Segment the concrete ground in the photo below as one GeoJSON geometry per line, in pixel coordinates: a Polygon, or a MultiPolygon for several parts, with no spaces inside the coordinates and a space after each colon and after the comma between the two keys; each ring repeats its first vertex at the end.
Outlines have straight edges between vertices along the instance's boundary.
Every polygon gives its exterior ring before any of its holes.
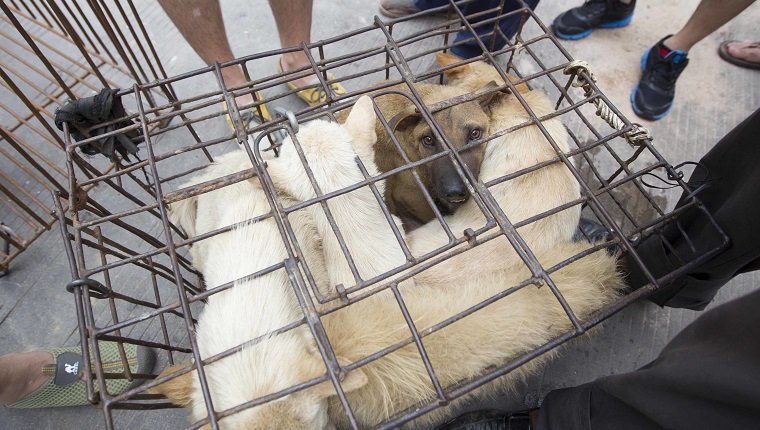
{"type": "MultiPolygon", "coordinates": [[[[722,136],[760,105],[760,72],[737,68],[720,60],[716,53],[717,44],[726,39],[758,39],[756,24],[760,18],[760,4],[755,4],[737,18],[708,37],[690,52],[690,63],[679,81],[675,107],[667,117],[655,123],[641,121],[653,132],[655,146],[671,164],[698,159],[722,136]]],[[[604,323],[591,340],[575,342],[565,349],[565,353],[523,386],[491,403],[512,410],[533,406],[550,390],[582,383],[601,376],[633,370],[649,362],[669,339],[700,313],[691,311],[662,309],[649,303],[637,303],[604,323]]],[[[75,345],[78,341],[73,298],[62,289],[70,278],[59,233],[56,229],[44,235],[13,264],[11,274],[0,279],[0,354],[54,345],[75,345]]],[[[698,0],[677,2],[640,1],[632,25],[622,29],[597,31],[585,40],[563,43],[572,55],[591,64],[603,91],[632,120],[637,120],[630,109],[629,95],[639,76],[640,54],[666,34],[674,32],[687,20],[698,0]]],[[[227,0],[222,2],[230,42],[234,53],[239,55],[279,48],[279,43],[270,11],[265,0],[227,0]]],[[[13,410],[0,408],[0,429],[86,429],[103,427],[102,412],[90,407],[42,410],[13,410]]],[[[137,1],[138,6],[170,75],[204,66],[154,2],[137,1]]],[[[315,1],[313,41],[371,24],[379,0],[315,1]]],[[[179,409],[145,412],[117,411],[117,428],[140,429],[174,429],[186,425],[186,414],[179,409]]],[[[738,277],[722,289],[710,308],[760,287],[760,274],[749,274],[738,277]]],[[[537,14],[547,24],[561,11],[580,2],[545,2],[537,8],[537,14]]],[[[180,98],[202,89],[180,88],[180,98]]],[[[285,101],[286,107],[299,103],[293,98],[285,101]]],[[[270,69],[261,73],[274,73],[274,59],[270,69]]]]}

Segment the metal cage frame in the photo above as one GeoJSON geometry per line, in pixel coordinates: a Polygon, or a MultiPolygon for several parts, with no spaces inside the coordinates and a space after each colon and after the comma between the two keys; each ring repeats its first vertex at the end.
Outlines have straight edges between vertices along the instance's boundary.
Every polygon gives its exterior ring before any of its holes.
{"type": "MultiPolygon", "coordinates": [[[[3,216],[5,223],[0,235],[6,246],[0,249],[0,272],[7,271],[12,260],[55,223],[54,202],[49,197],[49,189],[67,196],[68,184],[62,133],[53,125],[54,110],[68,100],[86,97],[103,87],[116,88],[136,82],[147,82],[167,76],[133,1],[111,3],[103,0],[87,2],[75,1],[62,3],[46,0],[14,0],[0,4],[2,11],[0,35],[4,43],[0,74],[2,89],[8,96],[0,106],[0,113],[7,118],[0,127],[0,140],[8,144],[0,152],[0,159],[9,170],[2,173],[3,216]]],[[[78,157],[74,161],[80,170],[97,175],[117,167],[109,162],[78,157]]],[[[144,94],[151,106],[162,100],[176,100],[173,87],[167,85],[144,94]]]]}
{"type": "MultiPolygon", "coordinates": [[[[330,380],[353,428],[358,426],[340,384],[340,376],[407,345],[416,345],[437,395],[392,417],[376,428],[394,428],[447,404],[577,336],[722,250],[729,240],[682,178],[645,137],[632,149],[624,137],[637,129],[617,110],[596,85],[588,70],[561,74],[574,60],[528,6],[505,12],[503,5],[470,18],[462,13],[463,2],[452,1],[447,6],[387,22],[377,17],[372,25],[319,42],[252,55],[120,91],[120,97],[134,99],[136,111],[126,119],[134,124],[109,134],[138,130],[142,135],[147,156],[125,167],[88,178],[80,177],[74,167],[77,148],[98,138],[74,142],[64,130],[70,179],[68,194],[82,197],[67,210],[65,195],[56,199],[73,281],[66,287],[74,295],[84,355],[84,371],[88,398],[103,409],[107,429],[115,428],[114,409],[159,409],[173,406],[147,390],[188,372],[197,372],[210,416],[189,426],[194,429],[207,424],[216,429],[224,417],[330,380]],[[203,367],[262,339],[257,338],[212,357],[202,357],[192,333],[199,307],[206,298],[232,287],[232,282],[206,290],[199,274],[184,255],[189,245],[230,230],[233,225],[188,238],[166,217],[168,204],[258,176],[272,210],[254,220],[275,219],[289,256],[284,261],[249,275],[253,277],[279,270],[287,272],[304,317],[269,334],[276,335],[301,326],[308,327],[328,371],[319,377],[223,411],[213,411],[203,367]],[[304,108],[293,114],[301,122],[333,116],[351,105],[356,97],[374,90],[373,97],[394,92],[393,85],[407,85],[408,97],[447,148],[442,152],[374,177],[366,174],[364,182],[287,208],[280,201],[260,152],[277,149],[283,133],[298,141],[294,126],[286,115],[263,124],[244,125],[239,112],[295,94],[293,89],[259,100],[255,91],[274,92],[280,84],[315,73],[328,99],[319,106],[304,108]],[[495,90],[510,90],[530,116],[529,121],[480,139],[479,145],[534,124],[555,149],[556,158],[484,184],[468,170],[432,116],[435,110],[478,97],[472,94],[427,107],[412,84],[441,77],[443,72],[462,63],[415,74],[410,64],[451,48],[450,35],[462,29],[474,35],[476,27],[492,25],[497,33],[499,20],[516,15],[523,20],[514,42],[491,52],[479,39],[483,58],[465,61],[486,60],[497,67],[505,83],[495,90]],[[423,345],[425,337],[524,287],[548,286],[566,313],[573,329],[518,357],[506,357],[503,365],[485,370],[479,377],[442,387],[423,345]],[[505,285],[502,293],[428,328],[417,329],[408,313],[397,283],[470,249],[502,236],[508,240],[532,275],[517,285],[505,285]],[[442,157],[450,157],[487,221],[484,226],[453,233],[429,196],[425,197],[449,238],[448,244],[420,257],[409,253],[375,184],[402,170],[409,170],[442,157]],[[408,259],[404,265],[371,279],[361,279],[326,202],[360,187],[371,188],[408,259]],[[582,257],[616,245],[641,266],[650,283],[583,320],[578,319],[552,279],[552,273],[582,257]],[[338,364],[320,318],[383,291],[391,291],[409,327],[408,339],[348,365],[338,364]],[[598,244],[551,267],[543,267],[516,229],[576,205],[581,205],[613,234],[612,240],[598,244]],[[489,195],[488,188],[555,163],[563,163],[582,187],[582,198],[514,224],[489,195]],[[322,206],[356,279],[355,285],[337,285],[329,296],[318,292],[288,220],[288,214],[310,205],[322,206]],[[661,228],[689,208],[698,208],[723,240],[682,259],[682,267],[656,279],[644,266],[636,251],[636,242],[645,234],[661,234],[661,228]],[[170,364],[186,353],[195,360],[192,366],[165,376],[106,373],[99,358],[98,340],[113,340],[161,349],[170,364]],[[253,168],[190,187],[178,188],[175,183],[204,168],[218,150],[225,145],[244,147],[253,168]],[[144,94],[154,88],[202,78],[217,80],[219,89],[157,106],[145,106],[144,94]],[[690,194],[687,204],[668,212],[651,196],[643,176],[662,170],[677,183],[675,191],[690,194]],[[248,70],[260,60],[298,50],[305,52],[312,66],[253,80],[248,70]],[[569,134],[576,148],[564,153],[542,125],[543,120],[572,117],[593,137],[588,144],[571,129],[569,134]],[[517,84],[542,82],[558,97],[554,113],[538,117],[516,89],[517,84]],[[654,220],[642,220],[611,192],[623,186],[631,186],[654,213],[654,220]],[[385,75],[386,83],[336,96],[329,87],[332,82],[346,82],[376,73],[385,75]],[[334,57],[324,55],[338,43],[371,34],[382,35],[379,45],[334,57]],[[104,391],[105,378],[142,376],[154,380],[115,396],[104,391]],[[225,100],[235,130],[205,139],[203,130],[228,113],[213,107],[225,100]],[[596,104],[604,104],[621,120],[621,130],[599,131],[596,104]],[[249,83],[228,89],[221,74],[222,67],[242,65],[249,83]],[[98,204],[84,189],[105,183],[113,205],[98,204]],[[195,140],[176,148],[164,147],[165,135],[183,132],[195,140]],[[610,154],[613,165],[606,176],[592,158],[593,150],[610,154]],[[354,62],[382,58],[382,65],[349,73],[339,73],[354,62]],[[518,53],[527,54],[539,71],[521,74],[515,62],[518,53]],[[410,22],[446,10],[447,18],[422,29],[410,22]],[[562,56],[557,65],[545,64],[539,53],[541,46],[549,46],[562,56]],[[253,94],[253,104],[238,107],[235,96],[253,94]],[[570,85],[580,79],[588,90],[580,96],[570,85]],[[138,290],[133,280],[146,275],[146,290],[138,290]],[[150,125],[173,118],[170,127],[151,129],[150,125]],[[525,38],[522,31],[530,24],[539,35],[525,38]],[[434,49],[420,48],[411,53],[418,42],[435,43],[434,49]],[[588,163],[588,179],[573,160],[588,163]],[[140,328],[155,323],[154,336],[140,328]],[[137,271],[140,275],[113,275],[120,271],[137,271]],[[508,71],[520,77],[515,83],[506,78],[508,71]],[[197,166],[187,161],[193,153],[197,166]]],[[[381,123],[389,130],[387,118],[376,108],[381,123]]],[[[397,149],[404,152],[398,140],[389,133],[397,149]]]]}

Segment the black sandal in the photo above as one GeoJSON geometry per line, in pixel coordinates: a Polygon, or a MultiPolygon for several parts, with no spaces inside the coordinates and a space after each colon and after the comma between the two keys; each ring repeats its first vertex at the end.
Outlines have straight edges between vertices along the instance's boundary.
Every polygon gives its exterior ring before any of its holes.
{"type": "MultiPolygon", "coordinates": [[[[725,41],[720,44],[718,50],[719,56],[724,60],[730,63],[739,67],[747,68],[751,69],[760,70],[760,63],[756,62],[752,62],[740,59],[733,56],[727,51],[727,46],[732,43],[741,42],[734,40],[728,40],[730,41],[725,41]]],[[[760,49],[760,42],[753,42],[748,46],[756,49],[760,49]]]]}

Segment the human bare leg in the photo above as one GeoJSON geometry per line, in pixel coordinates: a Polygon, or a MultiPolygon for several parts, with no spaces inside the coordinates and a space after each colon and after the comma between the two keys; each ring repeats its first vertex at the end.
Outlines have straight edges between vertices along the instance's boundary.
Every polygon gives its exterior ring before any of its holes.
{"type": "MultiPolygon", "coordinates": [[[[186,40],[206,64],[210,65],[217,61],[222,62],[231,60],[235,58],[229,45],[222,16],[219,0],[158,0],[161,6],[186,40]]],[[[241,66],[224,67],[221,71],[225,83],[229,88],[247,83],[241,66]]],[[[239,107],[253,104],[253,98],[250,93],[236,98],[239,107]]]]}
{"type": "Polygon", "coordinates": [[[664,41],[666,47],[673,50],[681,50],[686,52],[691,49],[694,45],[713,32],[736,16],[754,2],[754,0],[702,0],[687,22],[682,29],[672,36],[664,41]]]}
{"type": "MultiPolygon", "coordinates": [[[[303,42],[310,42],[310,36],[312,13],[312,0],[270,0],[269,3],[275,18],[282,47],[287,48],[296,46],[303,42]]],[[[296,95],[313,107],[328,100],[328,94],[321,86],[315,85],[319,83],[317,77],[312,74],[298,79],[294,79],[287,83],[290,89],[299,89],[296,95]]],[[[311,65],[305,52],[299,51],[283,54],[280,60],[282,71],[288,71],[311,65]]],[[[339,82],[331,82],[330,86],[331,94],[336,95],[344,94],[345,90],[339,82]]]]}
{"type": "MultiPolygon", "coordinates": [[[[312,11],[312,0],[269,0],[278,30],[281,46],[285,48],[297,46],[302,42],[310,43],[310,38],[312,11]]],[[[283,54],[281,60],[282,67],[284,71],[301,68],[310,64],[307,56],[302,50],[283,54]]],[[[313,84],[315,79],[312,75],[293,81],[295,86],[302,86],[313,84]]]]}
{"type": "Polygon", "coordinates": [[[5,404],[13,403],[25,397],[40,387],[49,377],[43,374],[42,367],[47,364],[53,364],[55,361],[50,353],[42,351],[34,351],[36,352],[16,353],[11,353],[0,357],[0,403],[5,404]]]}

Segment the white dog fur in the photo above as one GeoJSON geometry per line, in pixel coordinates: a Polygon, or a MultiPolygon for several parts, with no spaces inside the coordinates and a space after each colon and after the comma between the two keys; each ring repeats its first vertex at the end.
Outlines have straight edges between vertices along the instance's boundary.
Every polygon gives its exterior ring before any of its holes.
{"type": "MultiPolygon", "coordinates": [[[[529,285],[422,340],[443,387],[480,374],[485,369],[539,346],[571,328],[568,318],[548,288],[529,285]]],[[[400,284],[399,288],[418,331],[429,327],[531,276],[502,237],[450,259],[400,284]]],[[[205,368],[217,412],[325,373],[325,368],[304,328],[274,337],[205,368]]],[[[203,358],[251,339],[302,316],[283,271],[236,283],[232,289],[212,295],[198,322],[198,341],[203,358]]],[[[436,395],[415,344],[411,344],[347,374],[341,383],[361,427],[368,427],[436,395]]],[[[297,137],[323,194],[363,180],[353,157],[358,154],[371,175],[376,174],[371,146],[374,141],[374,113],[368,98],[358,100],[344,127],[323,122],[306,123],[297,137]]],[[[321,318],[340,363],[354,362],[411,336],[393,293],[385,291],[321,318]]],[[[404,264],[405,258],[370,190],[366,186],[327,202],[363,280],[404,264]]],[[[273,220],[267,219],[194,244],[193,258],[210,288],[279,261],[287,255],[273,220]]],[[[223,428],[315,428],[346,427],[345,414],[328,382],[222,419],[223,428]]],[[[224,188],[172,206],[172,220],[193,236],[270,210],[256,179],[224,188]]],[[[577,197],[577,186],[563,165],[555,165],[493,187],[490,191],[514,223],[577,197]]],[[[615,298],[620,284],[614,258],[598,251],[551,275],[578,318],[583,319],[615,298]]],[[[349,287],[356,282],[318,203],[288,216],[307,255],[307,261],[323,293],[339,283],[349,287]]],[[[480,178],[484,182],[554,156],[544,137],[532,125],[489,143],[480,178]]],[[[567,210],[520,230],[545,268],[589,246],[569,241],[578,220],[578,210],[567,210]]],[[[267,160],[267,170],[285,205],[316,196],[298,159],[287,141],[279,158],[267,160]]],[[[186,380],[158,386],[156,391],[192,408],[195,421],[206,415],[195,377],[190,388],[186,380]]],[[[415,255],[440,245],[435,221],[409,234],[408,242],[415,255]]],[[[250,161],[240,152],[223,159],[193,183],[250,168],[250,161]]],[[[447,219],[455,234],[484,220],[469,203],[447,219]]],[[[510,96],[493,119],[502,126],[526,117],[510,96]]],[[[566,135],[558,119],[543,122],[557,142],[566,145],[566,135]]],[[[533,360],[501,381],[538,368],[540,360],[533,360]]],[[[548,104],[542,94],[529,95],[531,105],[543,110],[548,104]]],[[[438,411],[421,420],[432,420],[444,412],[438,411]]]]}
{"type": "MultiPolygon", "coordinates": [[[[548,287],[538,288],[531,285],[425,338],[423,342],[443,387],[479,375],[484,370],[545,343],[571,328],[570,321],[548,287]]],[[[530,277],[530,273],[504,237],[499,237],[415,275],[415,288],[401,288],[417,329],[423,330],[530,277]]],[[[362,427],[376,424],[421,401],[434,398],[436,394],[416,347],[411,345],[361,368],[369,380],[368,385],[346,394],[362,427]]],[[[326,322],[337,354],[354,362],[411,335],[406,322],[390,320],[400,312],[395,301],[388,299],[370,304],[363,310],[360,301],[326,322]],[[361,324],[362,330],[344,330],[361,324]]],[[[518,222],[579,198],[579,185],[567,167],[558,162],[492,187],[488,190],[512,222],[518,222]]],[[[613,300],[622,284],[615,267],[615,258],[597,251],[550,275],[578,317],[583,319],[613,300]]],[[[556,152],[536,126],[528,126],[488,143],[479,179],[485,182],[557,157],[556,152]]],[[[572,242],[572,235],[579,221],[580,207],[576,206],[525,226],[518,230],[544,267],[549,267],[587,248],[589,244],[572,242]]],[[[447,243],[439,222],[433,221],[407,235],[413,255],[418,256],[447,243]]],[[[530,117],[514,97],[509,97],[493,108],[491,130],[502,130],[525,121],[530,117]]],[[[485,218],[472,199],[446,220],[454,234],[485,224],[485,218]]],[[[553,110],[542,92],[532,91],[522,94],[539,117],[553,110]]],[[[542,123],[563,151],[568,150],[566,130],[557,118],[542,123]]],[[[536,370],[552,354],[547,354],[526,364],[502,380],[502,387],[522,374],[536,370]]],[[[331,404],[331,418],[341,429],[347,426],[342,408],[333,397],[331,404]]],[[[417,420],[421,427],[447,412],[442,408],[417,420]]],[[[484,390],[493,390],[498,385],[492,384],[484,390]]]]}
{"type": "MultiPolygon", "coordinates": [[[[254,178],[172,204],[169,218],[192,238],[223,227],[236,226],[232,230],[195,243],[191,249],[193,263],[203,275],[209,289],[233,281],[233,288],[211,295],[198,320],[195,335],[203,360],[304,317],[286,273],[281,269],[256,278],[239,279],[285,260],[288,255],[274,219],[270,218],[254,223],[245,221],[270,212],[270,206],[258,179],[254,178]]],[[[325,366],[304,326],[292,331],[274,336],[204,367],[215,410],[220,411],[324,374],[325,366]]],[[[365,139],[361,146],[370,150],[374,140],[374,113],[370,99],[361,99],[361,107],[348,118],[345,127],[323,121],[316,121],[303,126],[298,136],[317,182],[325,194],[363,180],[351,143],[365,139]]],[[[331,200],[328,204],[361,275],[371,277],[404,263],[405,258],[372,192],[363,188],[331,200]],[[356,244],[371,240],[378,247],[361,247],[356,244]],[[373,254],[378,249],[385,251],[383,255],[373,254]]],[[[276,427],[297,429],[328,428],[326,397],[335,392],[330,385],[324,383],[310,389],[227,417],[221,422],[224,428],[269,428],[276,419],[276,427]]],[[[317,205],[290,214],[288,218],[319,286],[354,283],[353,276],[322,210],[317,205]],[[323,260],[334,262],[330,271],[325,272],[323,260]]],[[[279,158],[269,157],[267,171],[280,194],[279,199],[286,206],[316,195],[290,141],[286,141],[279,158]]],[[[207,416],[198,378],[191,372],[187,377],[156,387],[156,391],[190,407],[193,421],[207,416]]],[[[252,168],[243,150],[222,156],[201,174],[185,185],[190,186],[252,168]]],[[[347,391],[366,382],[361,372],[354,372],[343,379],[342,385],[347,391]]],[[[376,167],[370,164],[368,173],[377,175],[376,167]]]]}

